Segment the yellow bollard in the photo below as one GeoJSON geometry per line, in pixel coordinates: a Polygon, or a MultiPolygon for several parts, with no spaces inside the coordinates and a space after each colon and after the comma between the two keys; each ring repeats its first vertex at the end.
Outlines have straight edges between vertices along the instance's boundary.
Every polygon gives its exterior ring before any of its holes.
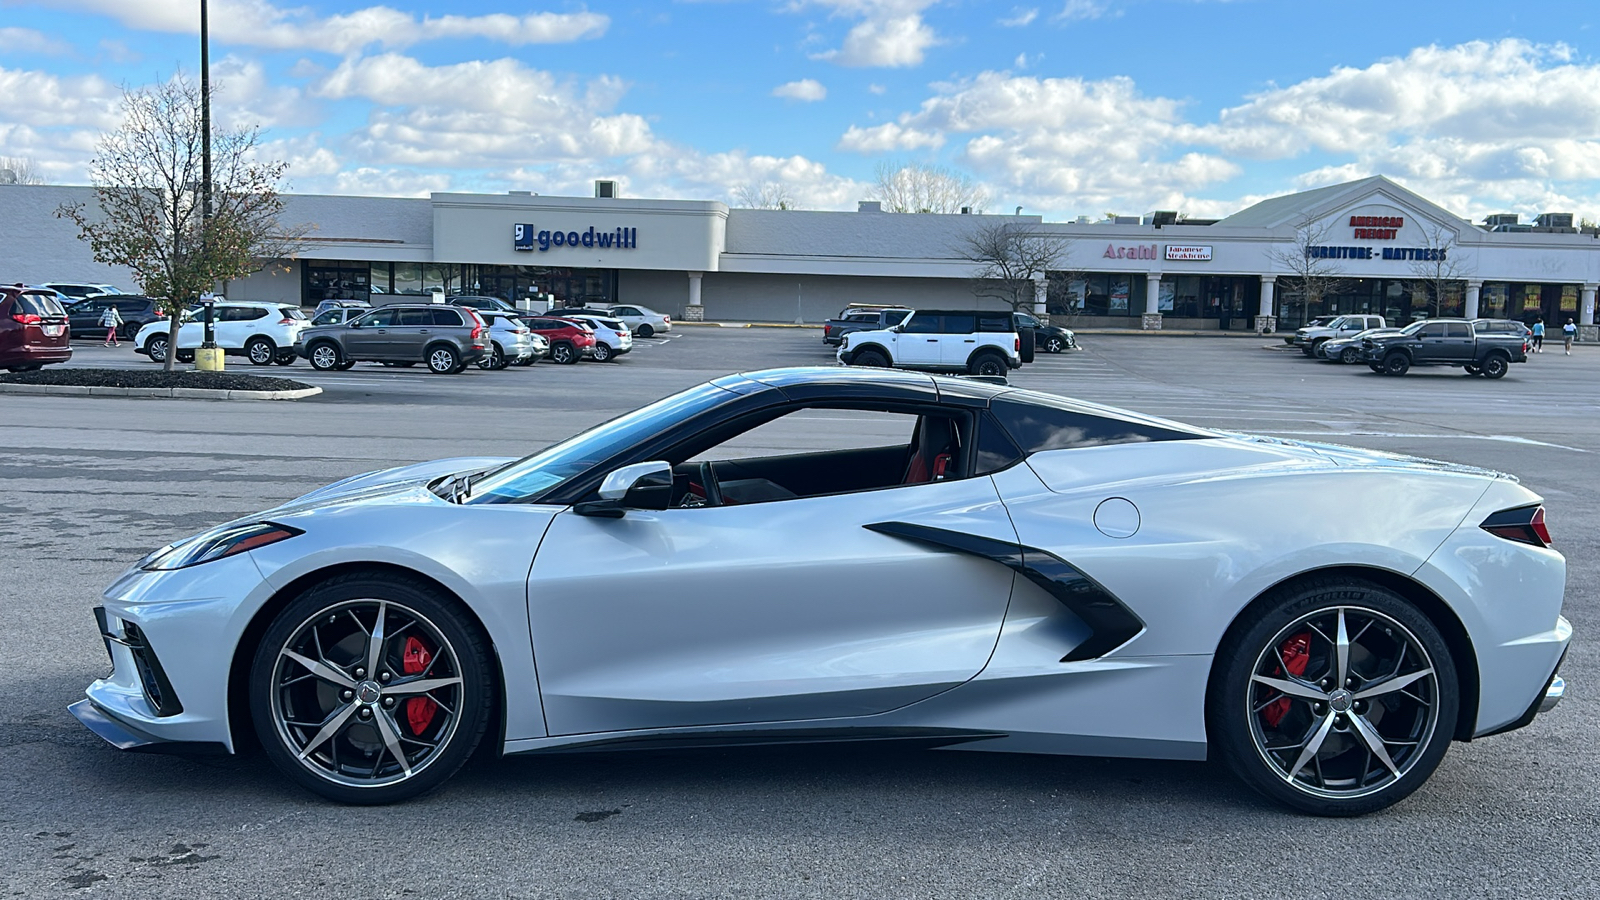
{"type": "Polygon", "coordinates": [[[195,350],[195,362],[197,371],[210,371],[219,372],[224,370],[224,351],[220,348],[214,347],[208,348],[202,347],[195,350]]]}

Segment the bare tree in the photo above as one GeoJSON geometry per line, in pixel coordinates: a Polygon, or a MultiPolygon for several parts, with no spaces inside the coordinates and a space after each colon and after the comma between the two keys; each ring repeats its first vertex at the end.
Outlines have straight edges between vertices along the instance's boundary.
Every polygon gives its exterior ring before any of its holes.
{"type": "Polygon", "coordinates": [[[764,180],[744,185],[737,188],[734,193],[735,202],[738,207],[756,209],[789,210],[798,208],[786,187],[779,183],[764,180]]]}
{"type": "Polygon", "coordinates": [[[1295,239],[1291,246],[1269,250],[1268,255],[1275,267],[1288,274],[1279,275],[1278,282],[1283,290],[1281,303],[1286,306],[1293,302],[1300,302],[1306,315],[1329,295],[1343,291],[1348,283],[1343,274],[1343,268],[1335,257],[1322,254],[1332,230],[1332,223],[1319,223],[1307,217],[1296,225],[1295,239]]]}
{"type": "Polygon", "coordinates": [[[32,159],[28,157],[19,157],[0,155],[0,184],[40,185],[45,183],[45,179],[32,159]]]}
{"type": "Polygon", "coordinates": [[[876,167],[873,197],[881,202],[885,211],[900,213],[959,213],[964,207],[981,213],[989,198],[986,191],[969,177],[946,167],[916,163],[904,164],[882,162],[876,167]]]}
{"type": "Polygon", "coordinates": [[[80,202],[59,206],[56,215],[74,222],[98,262],[130,268],[143,294],[168,299],[170,331],[166,370],[172,370],[182,309],[220,283],[246,276],[295,253],[308,228],[285,228],[278,222],[284,205],[278,189],[288,163],[258,161],[259,128],[240,128],[212,133],[212,212],[204,214],[202,192],[202,90],[180,73],[161,85],[124,90],[122,127],[102,135],[90,169],[97,209],[80,202]]]}
{"type": "Polygon", "coordinates": [[[1406,283],[1414,299],[1421,297],[1430,316],[1436,317],[1442,314],[1443,303],[1452,288],[1463,287],[1466,276],[1464,267],[1455,253],[1454,234],[1438,226],[1433,226],[1425,230],[1423,253],[1411,261],[1412,278],[1406,283]]]}
{"type": "Polygon", "coordinates": [[[962,257],[974,263],[972,287],[976,296],[997,299],[1008,304],[1013,311],[1031,310],[1036,296],[1036,284],[1043,282],[1050,288],[1060,291],[1064,278],[1048,279],[1050,273],[1059,271],[1070,249],[1072,240],[1062,235],[1041,231],[1036,226],[1000,221],[982,224],[964,238],[958,250],[962,257]]]}

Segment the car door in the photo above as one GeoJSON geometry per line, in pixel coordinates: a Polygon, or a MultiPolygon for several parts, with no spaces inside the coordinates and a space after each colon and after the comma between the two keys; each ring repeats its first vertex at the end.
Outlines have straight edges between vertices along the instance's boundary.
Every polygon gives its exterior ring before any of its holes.
{"type": "Polygon", "coordinates": [[[241,349],[252,338],[259,334],[265,333],[269,321],[270,311],[263,307],[241,306],[227,309],[217,330],[216,339],[219,347],[226,349],[241,349]]]}
{"type": "Polygon", "coordinates": [[[1419,362],[1434,362],[1451,358],[1451,351],[1448,346],[1446,336],[1446,323],[1438,322],[1429,322],[1415,333],[1419,343],[1414,352],[1414,359],[1419,362]]]}
{"type": "Polygon", "coordinates": [[[359,318],[359,325],[352,323],[342,331],[341,336],[346,355],[354,359],[367,360],[388,359],[386,347],[389,332],[393,326],[397,310],[390,308],[380,308],[359,318]]]}
{"type": "Polygon", "coordinates": [[[1447,322],[1442,324],[1444,328],[1444,335],[1440,344],[1443,359],[1464,363],[1471,362],[1475,354],[1475,341],[1471,327],[1466,322],[1447,322]]]}
{"type": "MultiPolygon", "coordinates": [[[[434,310],[407,308],[397,311],[395,325],[388,329],[387,339],[383,344],[384,359],[396,361],[413,361],[422,359],[424,346],[434,329],[434,310]]],[[[439,310],[453,316],[459,316],[459,312],[452,310],[439,310]]]]}
{"type": "Polygon", "coordinates": [[[552,735],[744,723],[851,718],[887,712],[954,688],[982,671],[993,651],[1013,586],[1013,570],[995,561],[875,530],[871,526],[936,529],[933,533],[981,537],[994,546],[1013,547],[1017,538],[991,478],[981,477],[713,507],[628,510],[622,518],[587,517],[567,510],[555,517],[537,552],[528,583],[529,615],[546,718],[552,735]]]}
{"type": "Polygon", "coordinates": [[[936,314],[919,314],[911,315],[900,327],[892,350],[896,365],[921,366],[937,366],[941,364],[942,352],[942,317],[936,314]]]}

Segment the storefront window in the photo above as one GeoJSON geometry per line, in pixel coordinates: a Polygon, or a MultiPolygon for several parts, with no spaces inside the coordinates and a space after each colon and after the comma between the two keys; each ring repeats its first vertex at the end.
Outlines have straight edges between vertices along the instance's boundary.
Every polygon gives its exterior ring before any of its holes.
{"type": "Polygon", "coordinates": [[[422,273],[423,265],[419,263],[394,263],[393,293],[404,295],[419,295],[423,294],[422,273]]]}
{"type": "Polygon", "coordinates": [[[1508,284],[1499,282],[1485,282],[1481,288],[1480,297],[1479,316],[1487,318],[1507,318],[1508,284]]]}
{"type": "Polygon", "coordinates": [[[370,264],[370,282],[369,286],[371,294],[388,294],[393,292],[392,273],[392,264],[387,262],[375,262],[370,264]]]}
{"type": "Polygon", "coordinates": [[[369,301],[370,269],[366,263],[342,261],[306,260],[303,267],[303,295],[305,304],[314,306],[326,299],[369,301]]]}

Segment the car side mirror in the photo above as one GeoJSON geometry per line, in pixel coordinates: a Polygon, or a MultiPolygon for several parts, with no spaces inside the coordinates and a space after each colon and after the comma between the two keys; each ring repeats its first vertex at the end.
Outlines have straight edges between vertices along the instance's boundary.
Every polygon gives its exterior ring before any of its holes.
{"type": "Polygon", "coordinates": [[[580,515],[619,518],[629,509],[666,510],[670,504],[673,482],[673,475],[670,463],[658,460],[632,464],[612,471],[605,476],[597,492],[600,499],[577,504],[573,510],[580,515]]]}

